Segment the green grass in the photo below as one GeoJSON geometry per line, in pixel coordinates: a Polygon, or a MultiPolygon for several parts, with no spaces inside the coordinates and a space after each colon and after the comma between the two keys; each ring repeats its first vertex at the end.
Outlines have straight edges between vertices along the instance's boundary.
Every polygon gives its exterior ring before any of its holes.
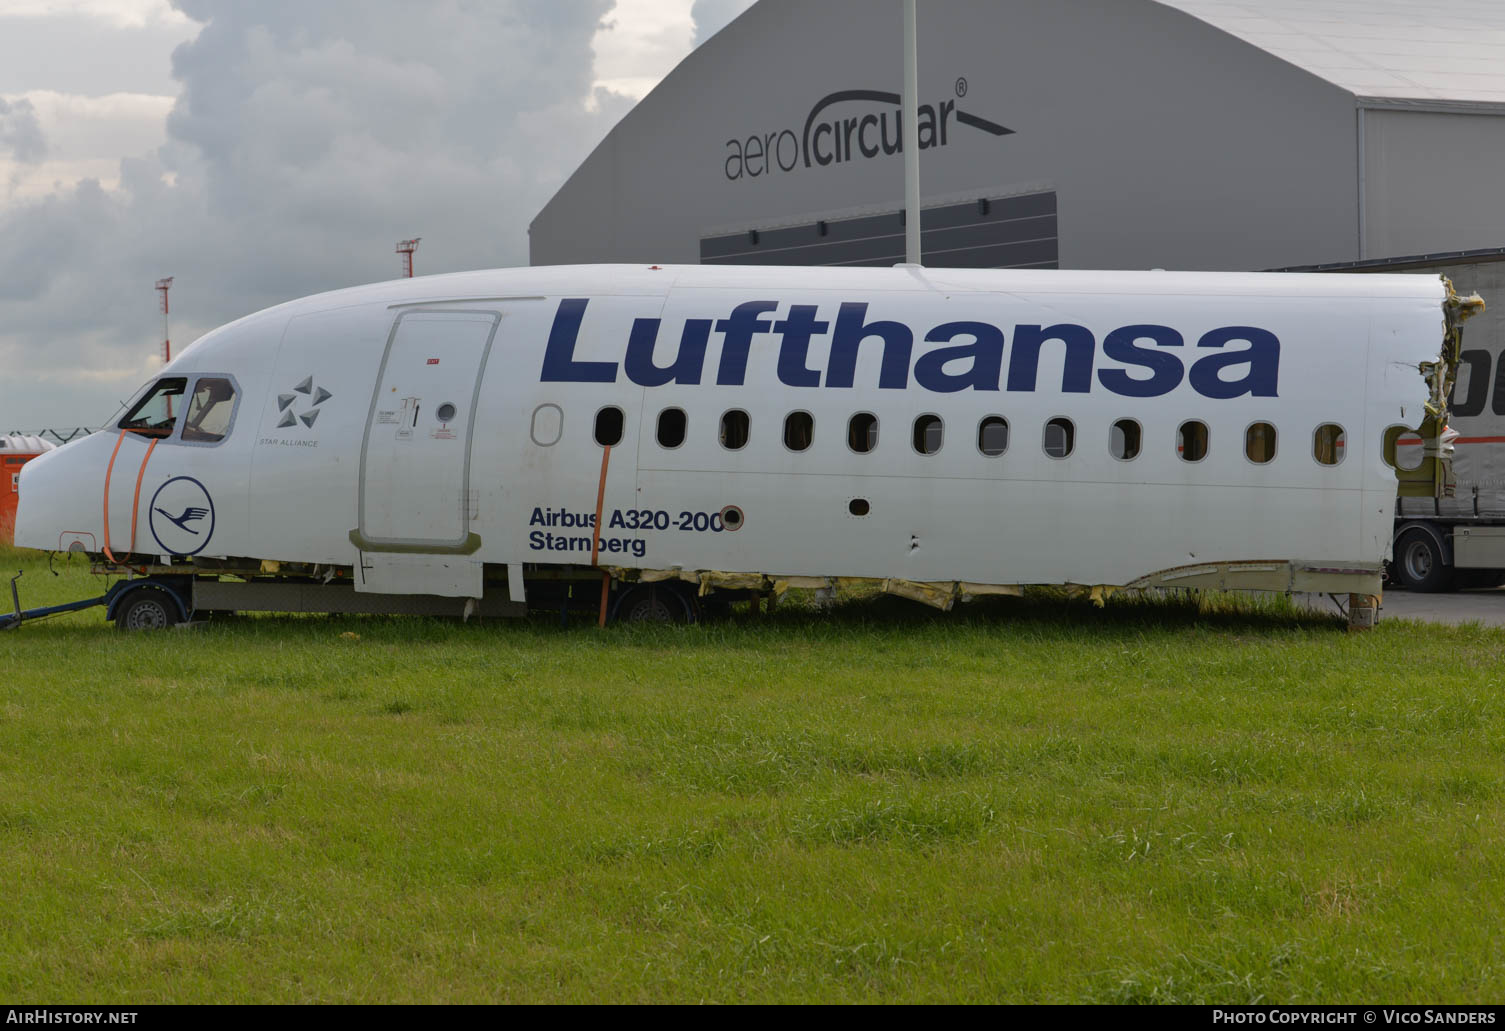
{"type": "MultiPolygon", "coordinates": [[[[1362,636],[1280,606],[1112,603],[1105,609],[1044,597],[981,603],[944,615],[893,599],[857,600],[824,617],[804,610],[695,628],[558,628],[556,621],[482,625],[401,619],[249,618],[180,633],[120,635],[95,610],[0,633],[0,998],[40,1002],[355,1001],[1495,1001],[1505,992],[1505,636],[1490,630],[1391,623],[1362,636]]],[[[76,599],[102,587],[76,566],[54,579],[41,562],[0,553],[0,564],[26,563],[25,603],[76,599]]]]}

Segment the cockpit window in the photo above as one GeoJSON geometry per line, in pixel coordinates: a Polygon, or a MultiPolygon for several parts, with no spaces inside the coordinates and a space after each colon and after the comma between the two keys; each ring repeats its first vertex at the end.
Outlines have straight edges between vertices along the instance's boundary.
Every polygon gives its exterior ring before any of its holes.
{"type": "Polygon", "coordinates": [[[215,443],[224,439],[229,431],[235,407],[235,388],[228,379],[215,377],[201,377],[196,382],[184,424],[182,439],[186,442],[215,443]]]}
{"type": "Polygon", "coordinates": [[[164,438],[171,436],[182,407],[181,399],[186,390],[187,380],[181,377],[160,379],[139,403],[135,404],[119,424],[119,428],[138,432],[145,436],[164,438]]]}

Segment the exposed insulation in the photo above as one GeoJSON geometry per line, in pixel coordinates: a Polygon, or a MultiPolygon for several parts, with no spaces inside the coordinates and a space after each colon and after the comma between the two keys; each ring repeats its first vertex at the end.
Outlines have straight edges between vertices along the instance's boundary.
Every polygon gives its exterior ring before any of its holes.
{"type": "Polygon", "coordinates": [[[803,589],[826,590],[834,589],[836,585],[836,579],[829,577],[799,576],[779,576],[775,578],[774,589],[776,593],[782,594],[791,589],[803,589]]]}
{"type": "Polygon", "coordinates": [[[699,577],[699,595],[704,596],[717,588],[754,590],[759,591],[767,589],[768,585],[762,573],[746,573],[711,571],[702,571],[699,577]]]}
{"type": "Polygon", "coordinates": [[[1016,585],[1003,585],[968,582],[959,582],[958,587],[961,601],[968,602],[977,597],[986,596],[1002,596],[1023,597],[1023,587],[1016,585]]]}
{"type": "MultiPolygon", "coordinates": [[[[645,583],[653,583],[681,579],[683,571],[674,569],[667,570],[644,570],[640,571],[639,581],[645,583]]],[[[698,575],[694,582],[698,582],[698,575]]]]}
{"type": "Polygon", "coordinates": [[[1396,469],[1400,497],[1452,497],[1456,488],[1451,465],[1453,435],[1447,428],[1447,401],[1454,387],[1460,363],[1463,322],[1485,310],[1484,302],[1476,293],[1463,298],[1455,292],[1452,282],[1443,276],[1447,293],[1444,303],[1444,338],[1442,350],[1437,361],[1422,363],[1419,369],[1429,387],[1429,396],[1424,408],[1425,416],[1417,431],[1424,443],[1423,461],[1413,470],[1396,469]]]}
{"type": "Polygon", "coordinates": [[[954,605],[957,595],[957,584],[953,582],[932,583],[890,578],[883,581],[882,590],[886,593],[921,602],[944,611],[949,611],[954,605]]]}

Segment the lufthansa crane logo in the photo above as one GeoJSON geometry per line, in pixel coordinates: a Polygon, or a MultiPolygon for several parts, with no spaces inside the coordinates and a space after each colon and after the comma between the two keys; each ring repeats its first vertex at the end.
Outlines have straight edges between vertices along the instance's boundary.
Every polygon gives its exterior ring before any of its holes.
{"type": "Polygon", "coordinates": [[[184,475],[167,480],[157,491],[150,501],[149,526],[153,536],[164,553],[182,557],[198,554],[207,546],[215,530],[215,507],[207,489],[197,480],[184,475]]]}

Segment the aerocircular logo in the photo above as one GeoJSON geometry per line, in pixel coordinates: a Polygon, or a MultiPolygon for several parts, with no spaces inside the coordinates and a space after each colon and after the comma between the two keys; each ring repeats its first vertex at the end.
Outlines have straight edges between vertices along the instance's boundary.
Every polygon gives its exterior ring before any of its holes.
{"type": "MultiPolygon", "coordinates": [[[[800,132],[790,129],[762,132],[727,140],[724,172],[729,181],[754,178],[777,171],[791,172],[799,168],[820,167],[902,153],[903,124],[901,94],[878,90],[857,89],[832,92],[812,105],[800,132]]],[[[1013,134],[1014,130],[960,108],[957,102],[967,95],[967,80],[958,78],[954,87],[956,98],[918,106],[918,134],[920,150],[949,145],[954,123],[996,137],[1013,134]]]]}
{"type": "Polygon", "coordinates": [[[313,376],[304,378],[288,392],[279,394],[277,401],[280,417],[277,423],[278,428],[294,427],[301,422],[303,426],[311,428],[317,419],[320,412],[320,406],[333,396],[329,391],[314,384],[313,376]]]}

